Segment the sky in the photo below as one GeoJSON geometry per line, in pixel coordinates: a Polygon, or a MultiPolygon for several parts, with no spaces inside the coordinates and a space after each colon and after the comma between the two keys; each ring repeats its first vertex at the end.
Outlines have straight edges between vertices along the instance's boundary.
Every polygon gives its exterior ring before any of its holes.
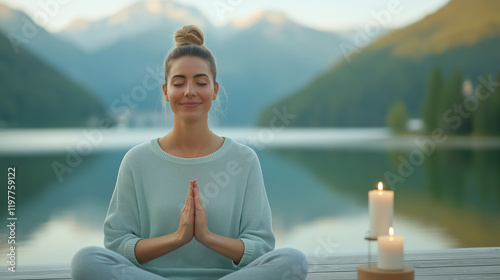
{"type": "MultiPolygon", "coordinates": [[[[386,28],[398,28],[410,24],[435,11],[446,4],[449,0],[348,0],[276,0],[272,1],[268,0],[175,0],[179,3],[197,8],[215,25],[221,26],[237,18],[245,17],[262,10],[272,10],[284,12],[293,20],[301,24],[318,29],[338,31],[361,28],[375,19],[374,14],[384,14],[384,11],[398,11],[390,14],[391,18],[386,28]]],[[[0,2],[12,7],[22,10],[32,17],[38,13],[44,13],[50,20],[46,20],[42,26],[50,31],[57,31],[62,29],[72,21],[80,18],[96,20],[111,15],[117,11],[136,2],[145,1],[143,0],[14,0],[0,0],[0,2]]]]}

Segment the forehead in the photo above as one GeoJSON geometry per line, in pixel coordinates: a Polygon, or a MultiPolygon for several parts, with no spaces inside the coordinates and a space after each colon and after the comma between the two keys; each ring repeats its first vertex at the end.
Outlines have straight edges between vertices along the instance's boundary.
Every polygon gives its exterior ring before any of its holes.
{"type": "Polygon", "coordinates": [[[176,75],[183,75],[187,77],[193,76],[199,74],[206,74],[210,76],[210,70],[208,62],[201,58],[192,56],[184,56],[177,59],[172,63],[169,73],[169,77],[176,75]]]}

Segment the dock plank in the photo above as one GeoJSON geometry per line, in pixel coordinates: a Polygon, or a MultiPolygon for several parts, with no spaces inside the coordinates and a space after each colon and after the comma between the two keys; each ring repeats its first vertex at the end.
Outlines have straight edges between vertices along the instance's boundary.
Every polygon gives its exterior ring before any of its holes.
{"type": "MultiPolygon", "coordinates": [[[[415,267],[415,279],[424,280],[429,279],[472,280],[493,279],[500,280],[500,248],[495,247],[491,248],[477,248],[455,249],[432,251],[427,251],[405,252],[405,264],[415,267]]],[[[340,279],[357,279],[357,267],[368,262],[368,255],[336,255],[319,258],[309,258],[310,262],[310,268],[307,280],[313,280],[340,279]]],[[[372,256],[371,261],[376,262],[376,256],[372,256]]]]}
{"type": "MultiPolygon", "coordinates": [[[[500,280],[500,247],[491,247],[489,248],[469,248],[453,249],[434,251],[418,251],[405,253],[405,264],[415,267],[415,279],[422,280],[500,280]]],[[[368,262],[368,256],[365,254],[339,254],[335,255],[318,257],[309,257],[309,261],[310,265],[307,280],[328,280],[332,279],[345,280],[357,280],[357,267],[368,262]]],[[[0,279],[25,280],[71,280],[69,265],[58,266],[36,266],[20,267],[15,273],[7,271],[6,268],[0,271],[0,279]]],[[[376,256],[372,256],[371,261],[376,263],[376,256]]]]}

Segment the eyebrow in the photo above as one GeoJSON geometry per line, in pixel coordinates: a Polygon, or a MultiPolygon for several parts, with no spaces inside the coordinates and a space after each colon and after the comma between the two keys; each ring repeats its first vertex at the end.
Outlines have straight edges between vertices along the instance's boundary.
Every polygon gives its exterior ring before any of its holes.
{"type": "MultiPolygon", "coordinates": [[[[171,79],[176,78],[186,78],[186,76],[184,75],[175,75],[171,77],[171,79]]],[[[207,74],[201,73],[203,74],[198,74],[193,77],[196,78],[204,76],[209,77],[207,74]]]]}

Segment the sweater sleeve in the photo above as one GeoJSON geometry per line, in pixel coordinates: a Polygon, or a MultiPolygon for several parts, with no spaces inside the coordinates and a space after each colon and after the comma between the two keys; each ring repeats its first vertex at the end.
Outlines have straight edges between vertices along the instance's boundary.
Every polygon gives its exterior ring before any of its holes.
{"type": "Polygon", "coordinates": [[[238,264],[232,263],[237,268],[242,268],[254,260],[268,252],[273,250],[275,245],[275,238],[272,229],[272,220],[270,207],[265,189],[261,167],[256,154],[255,159],[248,175],[247,184],[244,198],[241,221],[240,222],[240,232],[239,239],[243,241],[245,247],[243,256],[241,260],[238,264]]]}
{"type": "Polygon", "coordinates": [[[104,245],[105,247],[122,255],[136,265],[140,265],[135,257],[135,245],[140,239],[140,224],[138,204],[132,170],[129,165],[130,159],[126,154],[120,166],[115,188],[112,196],[105,221],[103,226],[104,236],[104,245]]]}

